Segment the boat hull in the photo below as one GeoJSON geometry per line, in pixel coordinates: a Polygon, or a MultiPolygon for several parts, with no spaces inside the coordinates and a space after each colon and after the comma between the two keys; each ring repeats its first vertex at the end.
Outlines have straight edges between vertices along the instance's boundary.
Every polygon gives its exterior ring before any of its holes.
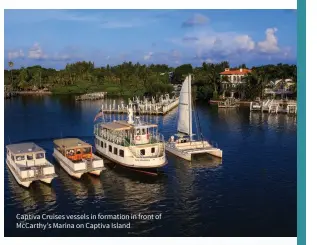
{"type": "Polygon", "coordinates": [[[39,180],[47,184],[51,184],[51,183],[53,179],[53,177],[48,177],[50,178],[44,178],[39,180]]]}
{"type": "Polygon", "coordinates": [[[97,149],[96,150],[98,153],[99,154],[105,158],[111,161],[124,167],[130,168],[133,169],[148,169],[146,170],[154,169],[158,169],[166,165],[167,163],[165,156],[165,154],[163,158],[164,160],[159,163],[158,163],[154,165],[153,164],[149,165],[145,165],[127,164],[123,163],[112,158],[103,152],[97,149]]]}
{"type": "Polygon", "coordinates": [[[6,163],[10,171],[14,177],[18,184],[24,187],[28,188],[33,181],[24,181],[20,180],[20,179],[16,174],[14,170],[12,168],[8,162],[7,160],[6,163]]]}
{"type": "Polygon", "coordinates": [[[103,170],[95,170],[91,171],[88,173],[96,176],[100,176],[100,175],[102,171],[103,170]]]}
{"type": "MultiPolygon", "coordinates": [[[[222,150],[221,150],[218,148],[213,147],[208,149],[200,148],[202,149],[197,148],[193,145],[192,149],[189,144],[190,143],[186,143],[182,144],[183,143],[177,144],[173,144],[167,143],[165,147],[166,151],[167,151],[175,155],[188,161],[191,161],[192,159],[192,155],[201,154],[207,154],[220,158],[222,158],[222,150]]],[[[192,142],[195,143],[201,143],[199,142],[192,142]]],[[[208,144],[207,141],[206,144],[208,144]]]]}
{"type": "Polygon", "coordinates": [[[77,173],[71,170],[70,167],[65,164],[64,161],[55,154],[53,152],[53,156],[60,165],[68,174],[74,178],[79,179],[81,178],[84,173],[83,172],[77,173]]]}
{"type": "Polygon", "coordinates": [[[191,161],[192,159],[192,158],[191,154],[186,153],[188,154],[182,152],[169,147],[166,147],[166,151],[167,151],[179,157],[188,161],[191,161]]]}

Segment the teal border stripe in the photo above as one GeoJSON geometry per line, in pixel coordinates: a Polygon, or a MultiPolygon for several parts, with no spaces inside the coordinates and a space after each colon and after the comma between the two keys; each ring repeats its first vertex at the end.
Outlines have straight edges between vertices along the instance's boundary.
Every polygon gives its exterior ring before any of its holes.
{"type": "Polygon", "coordinates": [[[298,112],[297,116],[298,120],[297,131],[297,245],[306,245],[306,0],[297,0],[297,38],[297,76],[298,106],[298,112]]]}

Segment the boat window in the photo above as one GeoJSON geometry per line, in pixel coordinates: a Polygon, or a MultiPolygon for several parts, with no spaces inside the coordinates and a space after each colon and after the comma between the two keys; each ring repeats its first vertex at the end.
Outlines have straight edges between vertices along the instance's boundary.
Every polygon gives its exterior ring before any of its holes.
{"type": "Polygon", "coordinates": [[[76,154],[81,154],[81,149],[76,149],[76,154]]]}
{"type": "Polygon", "coordinates": [[[40,159],[44,158],[44,153],[37,153],[36,155],[36,159],[40,159]]]}
{"type": "Polygon", "coordinates": [[[145,135],[146,133],[146,129],[142,129],[142,135],[145,135]]]}
{"type": "Polygon", "coordinates": [[[112,147],[113,146],[109,145],[109,152],[112,152],[112,147]]]}
{"type": "Polygon", "coordinates": [[[120,149],[119,154],[121,157],[124,157],[124,152],[125,151],[121,150],[120,149]]]}
{"type": "Polygon", "coordinates": [[[101,141],[101,147],[103,147],[103,141],[101,141]]]}
{"type": "Polygon", "coordinates": [[[18,161],[20,161],[25,160],[25,156],[21,155],[23,156],[19,155],[21,156],[17,156],[16,159],[18,161]]]}
{"type": "Polygon", "coordinates": [[[75,152],[73,149],[70,149],[66,151],[67,156],[73,156],[75,152]]]}
{"type": "Polygon", "coordinates": [[[136,132],[137,135],[140,135],[140,129],[137,129],[136,132]]]}
{"type": "Polygon", "coordinates": [[[7,155],[9,155],[10,157],[10,152],[7,148],[7,155]]]}
{"type": "Polygon", "coordinates": [[[14,162],[14,155],[11,155],[11,158],[14,162]]]}
{"type": "Polygon", "coordinates": [[[151,153],[155,153],[155,148],[153,146],[151,149],[151,153]]]}
{"type": "Polygon", "coordinates": [[[140,152],[141,155],[145,155],[145,149],[141,149],[140,152]]]}
{"type": "Polygon", "coordinates": [[[84,154],[88,154],[91,153],[91,148],[87,147],[89,148],[83,148],[83,152],[84,154]]]}
{"type": "Polygon", "coordinates": [[[114,154],[118,155],[116,154],[118,154],[118,149],[116,148],[114,148],[114,154]]]}
{"type": "Polygon", "coordinates": [[[27,155],[27,160],[33,160],[33,155],[27,155]]]}
{"type": "Polygon", "coordinates": [[[104,148],[108,147],[107,146],[106,142],[105,144],[104,142],[104,148]]]}

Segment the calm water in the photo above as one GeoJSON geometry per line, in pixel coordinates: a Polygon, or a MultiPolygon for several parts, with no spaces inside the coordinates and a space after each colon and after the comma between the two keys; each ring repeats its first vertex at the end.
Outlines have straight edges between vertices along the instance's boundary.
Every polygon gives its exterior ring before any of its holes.
{"type": "MultiPolygon", "coordinates": [[[[4,163],[5,227],[5,236],[226,236],[296,236],[296,157],[296,118],[292,116],[250,113],[248,107],[230,110],[219,110],[215,107],[205,104],[196,105],[203,133],[208,140],[216,141],[223,150],[222,163],[211,157],[202,156],[190,163],[168,154],[168,164],[162,169],[163,173],[158,177],[145,176],[118,167],[109,168],[101,174],[100,179],[86,174],[80,181],[72,179],[52,158],[53,139],[63,137],[78,137],[93,144],[93,119],[102,102],[75,102],[71,97],[21,97],[11,100],[5,100],[5,144],[32,141],[41,146],[47,151],[48,160],[55,164],[58,178],[54,179],[51,186],[41,183],[33,183],[28,190],[20,187],[4,163]],[[16,214],[32,214],[137,214],[162,214],[162,220],[131,220],[131,229],[52,229],[48,230],[16,228],[16,214]]],[[[165,116],[145,116],[145,120],[158,123],[160,130],[166,138],[175,133],[177,109],[165,116]]],[[[107,115],[106,120],[118,119],[119,117],[107,115]]],[[[101,223],[90,219],[90,223],[101,223]]],[[[77,223],[86,223],[81,220],[77,223]]],[[[35,224],[37,220],[30,222],[35,224]]]]}

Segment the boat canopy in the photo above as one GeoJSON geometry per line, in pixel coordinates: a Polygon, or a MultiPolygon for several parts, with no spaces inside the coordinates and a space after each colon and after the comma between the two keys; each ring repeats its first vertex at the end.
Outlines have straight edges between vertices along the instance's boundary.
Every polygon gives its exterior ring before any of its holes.
{"type": "Polygon", "coordinates": [[[37,153],[45,153],[45,150],[34,143],[33,142],[29,142],[27,143],[21,143],[8,145],[6,146],[7,150],[8,150],[13,154],[20,154],[37,153]]]}
{"type": "Polygon", "coordinates": [[[102,122],[101,127],[109,130],[118,131],[128,130],[132,128],[132,125],[131,125],[124,121],[114,121],[110,123],[103,123],[102,122]]]}
{"type": "Polygon", "coordinates": [[[135,128],[142,128],[157,127],[157,125],[155,124],[141,124],[135,125],[127,123],[129,122],[123,121],[115,121],[108,123],[104,123],[100,124],[102,128],[103,128],[114,131],[120,131],[129,130],[135,128]]]}
{"type": "Polygon", "coordinates": [[[83,147],[93,147],[88,143],[83,141],[77,138],[66,138],[64,139],[60,139],[54,140],[54,144],[59,147],[62,148],[66,148],[83,147]]]}

